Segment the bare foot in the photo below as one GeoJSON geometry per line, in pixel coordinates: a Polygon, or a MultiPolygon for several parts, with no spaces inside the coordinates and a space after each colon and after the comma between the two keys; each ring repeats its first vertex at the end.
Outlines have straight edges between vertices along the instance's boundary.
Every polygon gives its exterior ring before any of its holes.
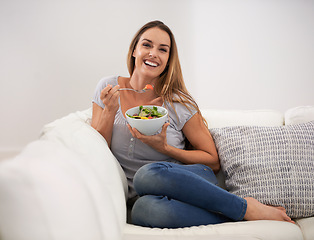
{"type": "Polygon", "coordinates": [[[252,220],[268,220],[285,221],[293,223],[295,223],[286,213],[286,212],[285,208],[281,207],[277,207],[266,205],[261,203],[255,199],[250,197],[246,197],[248,198],[244,198],[247,202],[247,210],[244,219],[249,221],[252,220]]]}

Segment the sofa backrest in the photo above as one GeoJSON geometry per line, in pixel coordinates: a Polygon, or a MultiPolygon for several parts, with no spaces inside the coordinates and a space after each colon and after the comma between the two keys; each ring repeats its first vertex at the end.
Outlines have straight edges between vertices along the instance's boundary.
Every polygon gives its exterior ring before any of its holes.
{"type": "Polygon", "coordinates": [[[202,115],[206,119],[209,128],[217,128],[235,126],[245,125],[264,126],[280,126],[284,124],[284,116],[281,112],[273,110],[229,110],[207,109],[201,109],[202,115]]]}

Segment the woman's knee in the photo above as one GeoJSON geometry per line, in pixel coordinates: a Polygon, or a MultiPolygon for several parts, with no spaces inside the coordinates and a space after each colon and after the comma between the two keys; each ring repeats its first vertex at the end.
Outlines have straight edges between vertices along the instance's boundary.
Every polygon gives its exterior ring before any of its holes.
{"type": "Polygon", "coordinates": [[[145,196],[143,196],[138,199],[137,200],[133,206],[131,214],[131,220],[133,224],[143,226],[150,227],[149,221],[150,221],[152,217],[150,211],[152,210],[150,206],[151,204],[154,200],[153,197],[155,196],[147,195],[145,196]]]}
{"type": "Polygon", "coordinates": [[[141,196],[147,194],[149,194],[151,189],[159,186],[163,186],[164,182],[162,182],[164,178],[160,176],[165,174],[165,170],[172,166],[167,162],[155,162],[157,163],[152,163],[145,165],[138,170],[135,175],[133,181],[134,187],[137,193],[141,196]]]}
{"type": "Polygon", "coordinates": [[[164,227],[172,225],[173,220],[169,214],[172,210],[171,205],[171,200],[164,196],[145,195],[139,198],[135,203],[132,209],[131,219],[133,224],[146,227],[164,227]]]}

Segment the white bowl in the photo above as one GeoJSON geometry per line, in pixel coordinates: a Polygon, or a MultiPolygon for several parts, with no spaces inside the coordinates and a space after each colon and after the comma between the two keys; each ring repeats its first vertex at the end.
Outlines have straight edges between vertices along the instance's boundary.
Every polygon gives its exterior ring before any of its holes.
{"type": "MultiPolygon", "coordinates": [[[[137,119],[128,117],[127,114],[131,116],[140,112],[139,107],[139,106],[126,110],[126,118],[128,122],[132,128],[135,128],[140,132],[145,135],[154,135],[164,124],[167,120],[168,112],[166,108],[160,106],[156,106],[159,113],[164,114],[162,117],[153,119],[137,119]]],[[[155,106],[151,105],[143,105],[143,107],[153,108],[155,106]]]]}

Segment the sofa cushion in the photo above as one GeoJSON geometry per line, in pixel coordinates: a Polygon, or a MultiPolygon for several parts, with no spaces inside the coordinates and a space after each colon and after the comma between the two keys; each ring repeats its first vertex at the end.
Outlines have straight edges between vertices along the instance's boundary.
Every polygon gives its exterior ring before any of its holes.
{"type": "MultiPolygon", "coordinates": [[[[209,128],[218,128],[234,126],[282,126],[284,123],[284,116],[281,112],[274,110],[269,109],[249,110],[232,110],[224,109],[226,110],[218,109],[201,109],[202,115],[206,120],[208,124],[209,128]]],[[[224,176],[220,170],[216,176],[218,181],[218,185],[223,188],[226,189],[224,176]]]]}
{"type": "Polygon", "coordinates": [[[229,127],[218,129],[210,129],[212,134],[217,148],[222,168],[226,181],[226,186],[227,190],[242,197],[253,197],[265,204],[280,206],[285,207],[289,216],[295,218],[306,217],[314,215],[314,121],[306,123],[295,125],[272,127],[242,126],[229,127]]]}

